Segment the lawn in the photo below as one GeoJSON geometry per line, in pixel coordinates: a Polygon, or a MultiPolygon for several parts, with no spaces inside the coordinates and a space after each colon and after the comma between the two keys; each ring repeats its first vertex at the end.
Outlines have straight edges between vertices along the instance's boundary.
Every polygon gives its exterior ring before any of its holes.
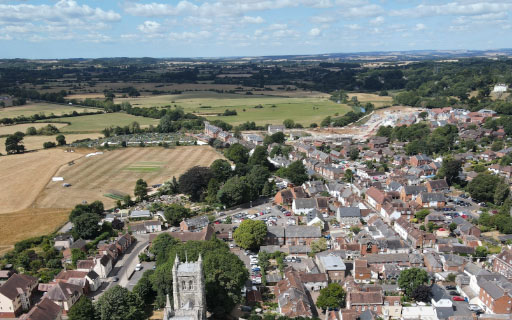
{"type": "Polygon", "coordinates": [[[22,115],[29,116],[42,113],[46,115],[54,114],[57,115],[68,114],[74,111],[80,112],[93,111],[97,111],[97,109],[89,109],[78,107],[71,106],[67,105],[54,104],[50,103],[32,103],[22,106],[11,107],[5,108],[0,108],[0,118],[12,118],[17,117],[22,115]]]}
{"type": "Polygon", "coordinates": [[[70,122],[71,124],[61,129],[62,133],[71,132],[79,133],[90,132],[99,132],[105,128],[112,126],[125,126],[130,124],[135,121],[139,123],[141,127],[152,125],[158,125],[159,121],[158,119],[147,118],[135,116],[123,113],[105,113],[107,114],[102,114],[83,116],[65,118],[53,122],[70,122]]]}
{"type": "Polygon", "coordinates": [[[334,103],[323,96],[318,96],[302,98],[294,98],[264,95],[245,95],[209,92],[192,92],[178,95],[160,95],[135,98],[116,99],[116,103],[127,101],[138,107],[149,107],[153,106],[160,107],[169,105],[183,108],[186,112],[190,112],[213,119],[219,119],[235,125],[248,121],[254,121],[258,124],[280,124],[288,117],[308,127],[313,122],[319,123],[327,116],[341,115],[351,110],[348,106],[334,103]],[[237,116],[216,116],[220,113],[223,113],[226,109],[237,110],[237,116]],[[263,108],[254,108],[261,105],[263,108]]]}

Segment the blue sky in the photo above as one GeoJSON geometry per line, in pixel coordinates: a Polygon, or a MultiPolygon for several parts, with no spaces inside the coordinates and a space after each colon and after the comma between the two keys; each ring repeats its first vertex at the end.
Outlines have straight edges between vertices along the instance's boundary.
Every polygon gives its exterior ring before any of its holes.
{"type": "Polygon", "coordinates": [[[269,55],[436,49],[488,49],[512,47],[512,0],[481,1],[463,0],[456,2],[429,0],[259,0],[92,0],[45,0],[0,0],[0,58],[50,58],[127,56],[132,57],[201,57],[269,55]]]}

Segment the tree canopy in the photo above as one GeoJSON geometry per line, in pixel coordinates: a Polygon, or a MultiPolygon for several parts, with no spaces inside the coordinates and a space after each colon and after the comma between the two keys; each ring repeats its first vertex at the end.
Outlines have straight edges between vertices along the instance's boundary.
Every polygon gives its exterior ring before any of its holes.
{"type": "Polygon", "coordinates": [[[401,271],[398,279],[398,283],[399,287],[403,290],[405,295],[410,298],[411,298],[414,291],[418,287],[427,283],[429,279],[426,271],[422,269],[418,268],[409,268],[401,271]]]}
{"type": "Polygon", "coordinates": [[[263,242],[267,235],[267,228],[266,224],[262,221],[258,220],[244,220],[240,225],[234,232],[233,237],[236,243],[241,247],[245,249],[257,249],[263,242]]]}
{"type": "Polygon", "coordinates": [[[211,173],[209,168],[196,166],[191,168],[181,175],[179,179],[179,188],[180,192],[190,195],[192,201],[196,201],[200,200],[201,196],[206,189],[209,181],[211,177],[211,173]]]}
{"type": "Polygon", "coordinates": [[[145,317],[143,310],[143,303],[136,294],[131,292],[127,289],[118,285],[117,285],[104,292],[104,293],[98,300],[95,306],[98,317],[99,320],[139,320],[145,317]]]}
{"type": "Polygon", "coordinates": [[[336,283],[331,283],[326,287],[321,290],[316,303],[318,307],[324,310],[329,309],[340,308],[344,307],[346,294],[343,288],[340,284],[336,283]]]}

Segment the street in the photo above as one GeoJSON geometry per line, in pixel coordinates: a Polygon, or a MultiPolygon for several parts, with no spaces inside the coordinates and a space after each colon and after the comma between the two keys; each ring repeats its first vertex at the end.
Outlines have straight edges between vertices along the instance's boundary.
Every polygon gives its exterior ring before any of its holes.
{"type": "MultiPolygon", "coordinates": [[[[91,293],[90,296],[94,300],[98,298],[107,290],[112,286],[119,285],[126,288],[132,282],[128,278],[134,270],[137,263],[139,263],[138,255],[149,245],[149,234],[144,234],[142,235],[133,235],[137,240],[117,262],[110,273],[107,279],[103,279],[103,285],[96,291],[91,293]],[[114,277],[118,277],[118,281],[114,283],[114,277]]],[[[148,270],[145,268],[136,273],[139,280],[143,271],[148,270]]],[[[152,268],[152,265],[147,267],[152,268]]],[[[131,287],[130,290],[134,287],[131,287]]]]}

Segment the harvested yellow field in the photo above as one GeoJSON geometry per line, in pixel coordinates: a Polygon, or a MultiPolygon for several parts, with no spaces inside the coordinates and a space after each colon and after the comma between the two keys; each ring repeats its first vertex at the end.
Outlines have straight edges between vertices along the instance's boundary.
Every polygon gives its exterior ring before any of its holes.
{"type": "Polygon", "coordinates": [[[0,214],[0,234],[2,235],[0,238],[0,255],[13,248],[13,243],[32,237],[48,234],[53,232],[68,220],[70,209],[41,209],[30,208],[20,211],[2,214],[0,214]]]}
{"type": "Polygon", "coordinates": [[[157,148],[131,148],[107,151],[103,154],[90,157],[84,157],[76,161],[74,165],[65,165],[54,175],[64,177],[64,182],[72,185],[64,189],[61,182],[49,182],[33,205],[40,208],[53,208],[72,207],[83,201],[91,202],[97,200],[103,201],[106,207],[113,207],[117,201],[104,195],[120,192],[133,195],[136,180],[143,178],[150,185],[162,183],[175,177],[177,178],[188,169],[194,166],[208,166],[215,160],[223,157],[212,148],[208,146],[184,146],[171,149],[157,148]]]}
{"type": "MultiPolygon", "coordinates": [[[[27,151],[31,151],[36,150],[43,149],[43,143],[49,141],[56,142],[56,138],[57,134],[52,136],[24,136],[23,143],[27,151]]],[[[71,143],[77,140],[88,139],[86,138],[95,139],[102,137],[102,135],[98,133],[86,134],[68,134],[64,133],[65,138],[67,143],[71,143]]],[[[5,142],[6,138],[0,138],[0,152],[5,154],[5,142]]]]}
{"type": "MultiPolygon", "coordinates": [[[[25,133],[28,127],[34,127],[37,129],[48,125],[48,123],[24,123],[26,124],[21,124],[6,126],[0,126],[0,136],[11,134],[12,134],[19,131],[25,133]]],[[[51,123],[51,124],[60,129],[61,128],[67,125],[66,123],[51,123]]]]}
{"type": "Polygon", "coordinates": [[[349,96],[349,100],[354,96],[356,96],[359,102],[364,103],[370,102],[374,104],[376,108],[378,108],[387,105],[391,105],[393,100],[394,99],[390,96],[380,96],[375,94],[365,93],[349,93],[348,96],[349,96]]]}
{"type": "MultiPolygon", "coordinates": [[[[22,210],[28,208],[34,201],[42,190],[60,167],[70,161],[77,159],[84,155],[77,152],[73,153],[64,152],[62,149],[53,149],[16,155],[12,155],[0,157],[0,175],[2,178],[0,181],[0,203],[0,214],[22,210]]],[[[63,208],[63,206],[55,206],[55,208],[63,208]]]]}

